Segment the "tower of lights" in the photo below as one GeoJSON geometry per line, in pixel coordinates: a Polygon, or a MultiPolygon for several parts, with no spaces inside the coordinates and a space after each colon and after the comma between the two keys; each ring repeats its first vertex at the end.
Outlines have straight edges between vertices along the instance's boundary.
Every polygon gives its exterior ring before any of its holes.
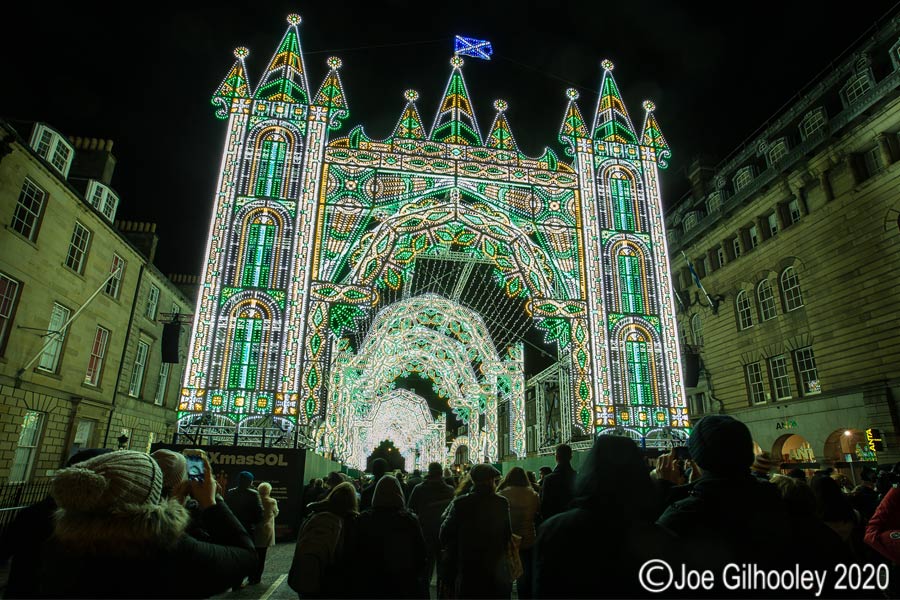
{"type": "Polygon", "coordinates": [[[236,60],[212,98],[216,113],[227,125],[186,372],[179,407],[179,432],[189,435],[200,427],[252,443],[255,427],[272,427],[295,444],[298,431],[318,431],[317,446],[355,465],[385,431],[403,432],[404,453],[433,457],[443,443],[438,431],[445,423],[426,415],[421,397],[396,389],[395,380],[414,372],[428,379],[461,419],[470,425],[467,437],[479,456],[493,461],[505,453],[525,456],[522,344],[496,348],[479,315],[449,298],[423,295],[387,305],[388,292],[402,288],[419,260],[455,248],[493,268],[494,281],[507,297],[523,299],[528,316],[567,361],[562,426],[563,439],[588,439],[593,435],[615,432],[643,438],[684,436],[688,428],[658,179],[670,153],[649,101],[644,101],[644,125],[636,131],[618,89],[610,60],[602,62],[600,91],[591,124],[584,119],[572,88],[558,137],[568,161],[548,147],[540,157],[526,157],[516,145],[504,100],[497,100],[490,129],[480,131],[463,75],[463,59],[452,57],[449,79],[430,129],[422,119],[415,90],[407,90],[394,132],[384,140],[369,139],[361,125],[341,132],[349,113],[338,58],[328,58],[325,78],[315,92],[309,85],[299,34],[300,16],[290,15],[285,33],[258,84],[251,85],[245,65],[246,47],[234,50],[236,60]],[[497,447],[497,401],[509,401],[509,449],[497,447]],[[355,348],[346,334],[367,318],[373,326],[355,348]]]}

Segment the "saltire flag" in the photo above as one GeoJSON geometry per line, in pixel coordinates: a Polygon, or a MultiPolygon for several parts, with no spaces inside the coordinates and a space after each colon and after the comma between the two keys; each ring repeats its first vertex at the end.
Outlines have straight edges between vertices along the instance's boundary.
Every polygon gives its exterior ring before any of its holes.
{"type": "Polygon", "coordinates": [[[456,35],[454,42],[454,52],[458,55],[463,55],[486,60],[490,60],[493,51],[490,41],[483,40],[456,35]]]}
{"type": "Polygon", "coordinates": [[[696,285],[702,291],[714,313],[717,313],[718,303],[713,301],[704,287],[697,273],[693,264],[684,251],[681,252],[687,262],[689,270],[696,285]]]}

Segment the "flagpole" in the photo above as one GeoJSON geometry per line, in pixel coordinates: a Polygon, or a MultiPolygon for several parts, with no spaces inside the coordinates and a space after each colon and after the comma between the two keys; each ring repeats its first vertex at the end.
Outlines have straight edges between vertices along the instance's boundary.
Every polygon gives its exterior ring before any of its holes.
{"type": "Polygon", "coordinates": [[[692,275],[693,275],[695,282],[700,289],[704,294],[708,302],[711,309],[715,312],[717,311],[717,304],[713,302],[713,301],[706,290],[701,281],[695,270],[693,265],[683,250],[680,251],[687,262],[692,275]]]}

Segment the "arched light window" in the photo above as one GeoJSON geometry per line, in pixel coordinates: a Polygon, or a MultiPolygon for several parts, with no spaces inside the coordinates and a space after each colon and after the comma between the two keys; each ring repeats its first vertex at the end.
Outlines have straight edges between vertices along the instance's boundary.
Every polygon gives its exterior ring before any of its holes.
{"type": "Polygon", "coordinates": [[[768,280],[762,280],[757,287],[757,297],[759,308],[761,321],[766,321],[775,317],[777,313],[774,296],[768,280]]]}
{"type": "Polygon", "coordinates": [[[271,218],[266,215],[258,215],[251,222],[248,228],[241,284],[246,287],[270,287],[270,278],[271,274],[274,242],[276,227],[271,218]]]}
{"type": "Polygon", "coordinates": [[[722,193],[717,191],[710,194],[706,202],[708,214],[713,214],[721,208],[722,200],[722,193]]]}
{"type": "Polygon", "coordinates": [[[793,267],[787,267],[781,275],[781,288],[784,301],[785,311],[793,311],[803,306],[803,300],[798,278],[793,267]]]}
{"type": "Polygon", "coordinates": [[[633,405],[648,405],[653,404],[651,375],[646,340],[637,332],[628,333],[625,343],[626,359],[626,375],[628,386],[629,402],[633,405]]]}
{"type": "Polygon", "coordinates": [[[800,122],[799,128],[801,139],[805,140],[819,131],[824,127],[827,121],[827,116],[824,108],[817,107],[806,114],[800,122]]]}
{"type": "Polygon", "coordinates": [[[738,293],[736,300],[736,307],[738,319],[739,329],[747,329],[753,325],[751,305],[747,292],[743,290],[738,293]]]}
{"type": "Polygon", "coordinates": [[[703,345],[703,336],[702,323],[701,318],[699,314],[694,314],[691,318],[691,329],[695,345],[703,345]]]}
{"type": "Polygon", "coordinates": [[[748,165],[738,170],[733,179],[733,184],[735,192],[736,192],[747,186],[753,179],[754,175],[754,170],[752,165],[748,165]]]}
{"type": "Polygon", "coordinates": [[[774,165],[786,155],[788,151],[788,148],[786,138],[779,138],[770,144],[766,153],[766,157],[769,165],[774,165]]]}
{"type": "Polygon", "coordinates": [[[284,172],[287,144],[283,136],[276,134],[272,134],[262,142],[256,177],[255,196],[282,197],[284,184],[284,172]]]}
{"type": "Polygon", "coordinates": [[[619,230],[636,231],[636,219],[634,211],[633,193],[632,182],[624,173],[616,171],[610,176],[609,183],[609,190],[612,201],[614,227],[619,230]]]}
{"type": "Polygon", "coordinates": [[[640,259],[631,248],[623,248],[618,255],[618,267],[621,309],[623,313],[632,313],[643,314],[645,309],[643,296],[642,275],[640,259]]]}
{"type": "Polygon", "coordinates": [[[235,321],[235,326],[231,346],[231,352],[228,376],[228,389],[250,389],[255,388],[257,384],[262,342],[263,320],[263,314],[257,309],[248,307],[240,310],[235,321]]]}

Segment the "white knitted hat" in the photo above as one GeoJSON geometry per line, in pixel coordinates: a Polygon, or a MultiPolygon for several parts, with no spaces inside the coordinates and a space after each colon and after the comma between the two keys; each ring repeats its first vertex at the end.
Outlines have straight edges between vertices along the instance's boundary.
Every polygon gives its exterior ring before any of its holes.
{"type": "Polygon", "coordinates": [[[59,506],[67,511],[86,512],[104,512],[114,510],[126,511],[131,507],[160,504],[163,481],[162,471],[156,461],[147,454],[128,450],[120,450],[98,456],[57,472],[51,483],[51,494],[59,506]]]}
{"type": "Polygon", "coordinates": [[[178,484],[187,479],[187,465],[185,457],[181,454],[167,449],[159,449],[149,455],[157,462],[161,469],[163,474],[163,488],[171,490],[178,484]]]}

